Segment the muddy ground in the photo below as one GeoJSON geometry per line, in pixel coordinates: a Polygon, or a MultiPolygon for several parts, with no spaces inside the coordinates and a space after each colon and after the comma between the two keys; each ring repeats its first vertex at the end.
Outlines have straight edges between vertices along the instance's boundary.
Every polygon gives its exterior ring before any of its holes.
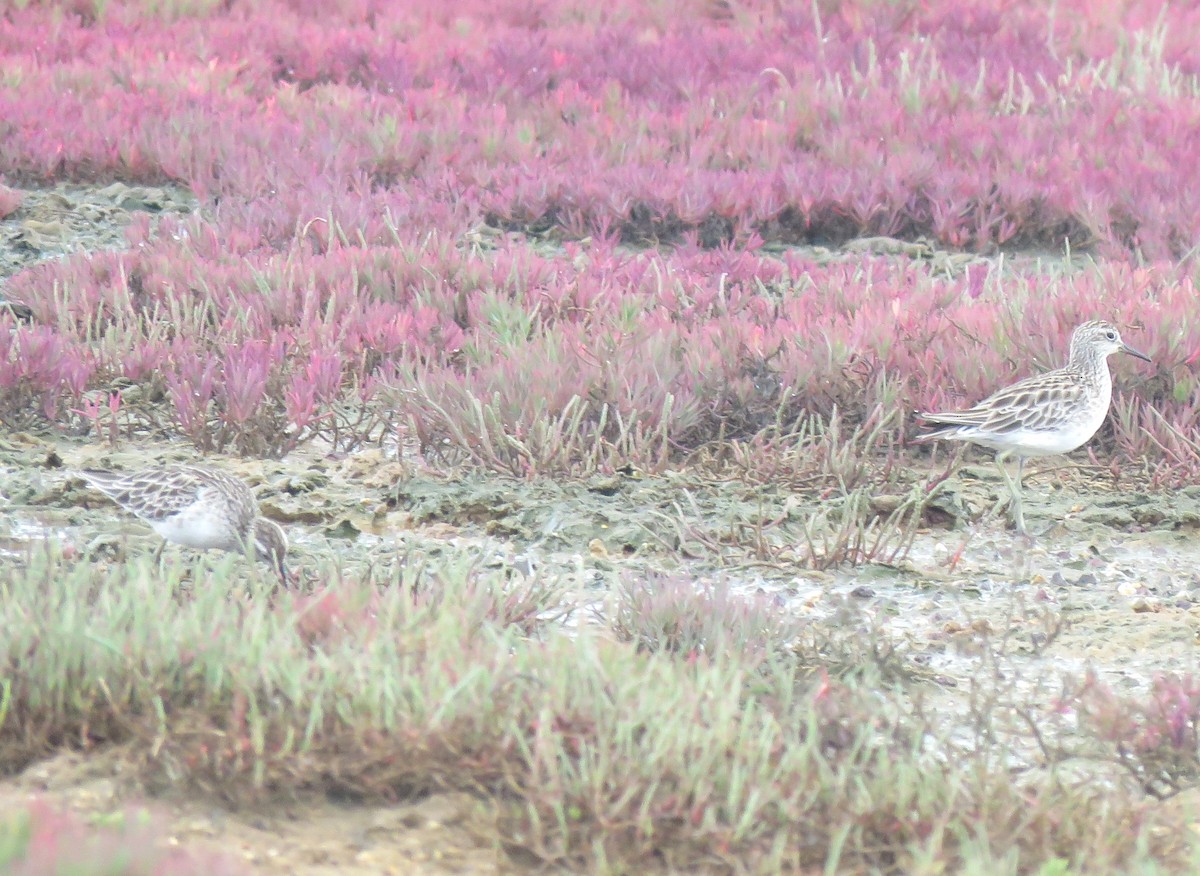
{"type": "Polygon", "coordinates": [[[152,230],[162,215],[185,215],[196,210],[196,199],[190,192],[177,186],[146,186],[128,185],[119,181],[100,185],[61,183],[51,188],[7,186],[21,196],[20,208],[0,222],[0,300],[5,279],[23,269],[39,262],[76,253],[123,249],[127,246],[125,232],[135,215],[149,218],[152,230]]]}
{"type": "MultiPolygon", "coordinates": [[[[585,482],[519,481],[466,472],[449,475],[375,449],[332,457],[310,447],[284,461],[216,460],[254,485],[267,514],[285,523],[300,569],[374,567],[379,574],[410,558],[469,555],[482,565],[569,581],[579,608],[574,620],[587,623],[621,581],[659,573],[770,596],[805,617],[886,636],[929,675],[923,684],[945,715],[966,714],[968,695],[987,649],[1007,637],[1005,652],[986,665],[1011,674],[1017,692],[1035,702],[1051,696],[1062,673],[1095,669],[1119,690],[1145,686],[1155,673],[1195,668],[1200,615],[1200,487],[1164,496],[1119,489],[1084,466],[1067,461],[1036,468],[1027,483],[1027,515],[1034,539],[1014,535],[997,505],[1005,490],[992,465],[968,463],[948,489],[975,520],[923,527],[906,559],[894,564],[818,572],[763,558],[741,533],[757,518],[781,521],[766,535],[774,545],[798,539],[815,506],[777,487],[701,479],[693,475],[598,478],[585,482]]],[[[256,811],[237,811],[183,795],[155,802],[179,842],[237,849],[260,873],[469,873],[524,872],[494,846],[487,807],[464,795],[441,795],[397,806],[358,807],[316,798],[256,811]]],[[[0,563],[20,563],[30,544],[48,537],[73,545],[84,559],[103,564],[155,549],[158,538],[70,475],[73,468],[124,467],[197,458],[180,445],[103,447],[68,437],[11,435],[0,437],[0,563]]],[[[84,812],[110,812],[141,796],[120,774],[120,752],[93,755],[64,754],[0,783],[0,801],[36,792],[84,812]]],[[[206,561],[182,549],[167,548],[166,562],[193,563],[206,561]]]]}
{"type": "MultiPolygon", "coordinates": [[[[765,594],[805,617],[889,637],[929,674],[924,684],[948,715],[965,710],[973,680],[987,658],[1035,701],[1041,683],[1091,667],[1119,689],[1145,686],[1156,672],[1195,670],[1200,617],[1200,486],[1169,494],[1147,494],[1073,461],[1053,460],[1036,467],[1027,482],[1026,511],[1035,539],[1015,536],[996,507],[1005,490],[986,453],[971,455],[942,502],[959,516],[923,527],[906,557],[893,564],[814,572],[791,561],[815,506],[780,487],[708,480],[694,474],[598,477],[582,482],[525,481],[428,468],[411,455],[373,450],[335,456],[309,446],[281,461],[209,459],[254,484],[266,514],[285,524],[299,568],[311,570],[329,563],[381,572],[411,556],[470,556],[484,565],[568,581],[579,607],[572,622],[589,622],[612,589],[628,579],[664,573],[765,594]]],[[[261,873],[525,873],[532,865],[511,859],[495,845],[492,812],[467,795],[439,795],[399,805],[369,807],[316,798],[240,812],[182,794],[151,803],[167,821],[172,842],[232,852],[261,873]]],[[[125,468],[197,458],[185,445],[106,447],[76,435],[0,433],[0,564],[20,564],[35,543],[48,537],[74,546],[89,562],[113,563],[157,548],[157,537],[69,474],[81,467],[125,468]]],[[[5,277],[44,258],[123,245],[123,230],[135,211],[184,213],[193,208],[186,191],[118,185],[27,190],[22,208],[0,224],[0,302],[5,277]]],[[[122,771],[122,751],[62,754],[0,781],[0,809],[35,794],[87,814],[108,814],[144,796],[122,771]]],[[[875,240],[817,258],[857,258],[864,251],[928,260],[952,275],[979,258],[932,252],[918,245],[875,240]]],[[[184,550],[168,549],[165,562],[204,562],[184,550]]]]}

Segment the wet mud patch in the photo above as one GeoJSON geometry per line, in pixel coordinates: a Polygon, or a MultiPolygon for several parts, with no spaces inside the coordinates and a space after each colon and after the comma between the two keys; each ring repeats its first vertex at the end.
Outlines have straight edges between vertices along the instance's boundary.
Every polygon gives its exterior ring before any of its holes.
{"type": "MultiPolygon", "coordinates": [[[[282,460],[219,458],[208,460],[251,483],[266,515],[283,523],[315,559],[334,552],[344,561],[381,553],[429,532],[439,542],[450,537],[576,560],[579,555],[608,559],[614,568],[626,561],[717,572],[755,567],[757,575],[786,580],[810,574],[801,564],[764,556],[765,548],[795,545],[812,519],[839,502],[800,495],[785,486],[710,479],[694,472],[675,472],[656,477],[605,475],[577,481],[519,480],[473,471],[439,472],[374,449],[333,457],[311,447],[282,460]]],[[[1143,570],[1145,597],[1165,600],[1167,589],[1193,579],[1193,543],[1200,544],[1200,486],[1167,493],[1115,489],[1110,481],[1082,467],[1063,469],[1052,484],[1044,480],[1026,486],[1026,514],[1037,537],[1030,542],[1007,530],[1006,493],[993,466],[967,467],[944,487],[939,508],[958,508],[957,523],[919,528],[909,555],[895,572],[901,583],[923,586],[948,577],[938,566],[949,567],[952,578],[979,592],[1042,575],[1045,581],[1086,591],[1099,582],[1088,571],[1110,555],[1130,570],[1143,570]],[[1061,562],[1036,569],[1031,565],[1040,556],[1061,562]]],[[[28,522],[40,520],[83,533],[127,516],[71,474],[79,468],[133,469],[145,465],[204,460],[188,447],[172,444],[111,448],[21,433],[0,438],[0,489],[10,515],[28,522]]],[[[834,569],[833,577],[860,581],[889,566],[834,569]]],[[[885,512],[890,496],[876,499],[885,512]]]]}
{"type": "Polygon", "coordinates": [[[62,183],[46,188],[6,187],[20,199],[20,206],[0,221],[0,293],[8,277],[37,262],[74,253],[127,248],[125,230],[136,214],[149,215],[154,223],[163,215],[185,215],[197,210],[197,200],[188,189],[173,185],[148,186],[112,182],[95,184],[62,183]]]}
{"type": "Polygon", "coordinates": [[[488,475],[468,474],[449,480],[414,479],[398,485],[388,501],[401,508],[415,526],[438,523],[477,528],[486,533],[553,550],[585,549],[623,556],[657,552],[715,559],[711,549],[744,541],[744,533],[768,520],[800,520],[802,508],[787,492],[771,486],[758,488],[732,482],[705,482],[684,476],[649,478],[616,475],[596,477],[581,482],[533,481],[504,481],[488,475]]]}

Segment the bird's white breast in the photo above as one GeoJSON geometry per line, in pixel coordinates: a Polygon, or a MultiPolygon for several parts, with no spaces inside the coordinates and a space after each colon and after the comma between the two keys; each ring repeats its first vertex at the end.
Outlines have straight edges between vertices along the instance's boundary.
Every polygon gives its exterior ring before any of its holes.
{"type": "Polygon", "coordinates": [[[227,516],[219,513],[219,509],[203,503],[197,503],[172,516],[151,522],[152,527],[163,539],[191,548],[203,550],[213,549],[236,550],[238,536],[227,516]]]}

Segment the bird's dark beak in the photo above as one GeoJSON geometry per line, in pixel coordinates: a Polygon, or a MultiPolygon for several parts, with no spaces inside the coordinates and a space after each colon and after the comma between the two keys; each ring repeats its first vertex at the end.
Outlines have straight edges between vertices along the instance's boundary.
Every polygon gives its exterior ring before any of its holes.
{"type": "Polygon", "coordinates": [[[1152,362],[1151,358],[1145,354],[1131,347],[1126,344],[1122,344],[1121,351],[1148,362],[1152,362]]]}

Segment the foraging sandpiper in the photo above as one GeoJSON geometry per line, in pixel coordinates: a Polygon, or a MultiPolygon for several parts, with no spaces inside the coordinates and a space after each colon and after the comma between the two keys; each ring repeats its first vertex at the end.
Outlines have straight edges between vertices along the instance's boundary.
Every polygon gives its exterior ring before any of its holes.
{"type": "Polygon", "coordinates": [[[1097,432],[1108,412],[1113,388],[1107,358],[1114,352],[1124,352],[1149,362],[1151,358],[1125,344],[1115,326],[1103,321],[1089,321],[1076,328],[1071,337],[1069,360],[1065,367],[1023,380],[998,392],[969,409],[963,411],[919,414],[920,419],[939,428],[915,438],[914,444],[940,440],[968,441],[997,450],[996,462],[1012,496],[1013,517],[1017,531],[1026,535],[1021,499],[1021,483],[1025,458],[1068,453],[1083,445],[1097,432]],[[1018,461],[1016,482],[1011,481],[1003,462],[1012,455],[1018,461]]]}
{"type": "Polygon", "coordinates": [[[276,523],[260,516],[257,500],[247,484],[232,475],[207,467],[190,465],[172,465],[124,473],[84,470],[79,473],[87,482],[153,528],[166,541],[201,550],[216,549],[241,553],[252,547],[258,559],[268,563],[286,584],[289,577],[285,565],[288,543],[282,528],[276,523]]]}

